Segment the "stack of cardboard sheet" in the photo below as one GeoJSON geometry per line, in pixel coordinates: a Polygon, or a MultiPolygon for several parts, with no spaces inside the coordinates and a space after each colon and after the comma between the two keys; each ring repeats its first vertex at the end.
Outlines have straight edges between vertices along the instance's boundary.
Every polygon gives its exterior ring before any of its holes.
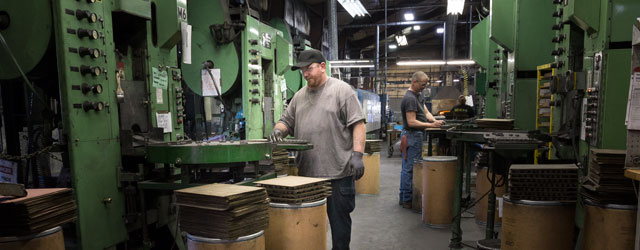
{"type": "Polygon", "coordinates": [[[588,177],[584,180],[582,192],[583,196],[594,201],[602,203],[629,204],[636,204],[636,198],[633,185],[632,180],[624,177],[624,167],[626,154],[626,150],[592,149],[590,153],[591,164],[589,166],[589,172],[588,177]]]}
{"type": "Polygon", "coordinates": [[[375,140],[366,140],[365,147],[365,153],[371,154],[376,152],[380,152],[382,147],[382,140],[377,139],[375,140]]]}
{"type": "Polygon", "coordinates": [[[488,129],[507,130],[512,130],[514,127],[514,120],[512,119],[494,119],[485,118],[481,119],[477,119],[476,122],[478,127],[482,129],[488,129]]]}
{"type": "Polygon", "coordinates": [[[0,196],[0,214],[2,219],[0,219],[0,236],[16,236],[27,235],[41,232],[75,220],[76,218],[76,205],[73,196],[72,189],[64,188],[54,188],[52,189],[27,189],[27,196],[19,198],[4,196],[0,196]]]}
{"type": "Polygon", "coordinates": [[[253,234],[265,229],[268,223],[268,205],[269,201],[265,188],[225,184],[210,184],[197,187],[183,189],[175,191],[176,199],[176,203],[179,207],[178,217],[181,230],[193,235],[210,238],[221,239],[234,239],[239,237],[253,234]]]}
{"type": "Polygon", "coordinates": [[[275,172],[279,174],[283,174],[287,172],[289,163],[289,154],[287,150],[285,149],[277,149],[272,151],[272,157],[271,159],[273,163],[275,168],[275,172]]]}
{"type": "Polygon", "coordinates": [[[577,191],[579,183],[578,178],[578,167],[573,164],[550,165],[542,164],[540,165],[511,165],[509,172],[509,190],[511,199],[518,200],[547,201],[575,201],[577,198],[577,191]]]}
{"type": "Polygon", "coordinates": [[[288,176],[286,177],[278,178],[255,182],[258,185],[266,188],[269,196],[272,202],[276,203],[297,204],[313,202],[321,200],[331,195],[331,185],[329,179],[292,176],[288,176]]]}

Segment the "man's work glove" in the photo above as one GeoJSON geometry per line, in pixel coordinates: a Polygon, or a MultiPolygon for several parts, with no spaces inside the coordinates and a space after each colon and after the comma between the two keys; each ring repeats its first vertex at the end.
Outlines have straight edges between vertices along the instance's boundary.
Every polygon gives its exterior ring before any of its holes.
{"type": "Polygon", "coordinates": [[[356,180],[360,179],[364,174],[365,171],[364,164],[362,157],[363,157],[363,153],[359,152],[353,152],[349,164],[352,170],[353,175],[355,179],[356,180]]]}
{"type": "Polygon", "coordinates": [[[283,131],[282,131],[278,129],[274,129],[270,135],[269,134],[268,140],[272,143],[280,142],[284,139],[282,138],[286,135],[284,135],[283,131]]]}

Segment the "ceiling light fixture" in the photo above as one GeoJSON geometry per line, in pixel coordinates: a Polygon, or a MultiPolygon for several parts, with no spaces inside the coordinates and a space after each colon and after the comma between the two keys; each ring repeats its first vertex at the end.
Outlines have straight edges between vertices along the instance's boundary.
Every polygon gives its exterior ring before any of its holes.
{"type": "Polygon", "coordinates": [[[414,25],[413,27],[414,28],[412,29],[416,31],[421,29],[421,26],[419,25],[414,25]]]}
{"type": "Polygon", "coordinates": [[[334,64],[336,65],[331,65],[332,68],[373,68],[376,67],[372,64],[359,64],[361,65],[355,64],[334,64]]]}
{"type": "Polygon", "coordinates": [[[444,61],[439,60],[435,60],[425,61],[420,60],[416,61],[400,61],[396,63],[399,66],[417,66],[436,65],[444,65],[447,63],[444,61]]]}
{"type": "Polygon", "coordinates": [[[398,45],[399,46],[404,46],[408,45],[407,39],[405,35],[396,35],[395,38],[398,45]]]}
{"type": "Polygon", "coordinates": [[[338,1],[347,12],[354,18],[358,16],[361,16],[370,15],[361,3],[360,0],[338,0],[338,1]]]}
{"type": "Polygon", "coordinates": [[[473,60],[450,60],[452,61],[447,61],[447,65],[471,65],[475,64],[475,61],[473,60]]]}
{"type": "Polygon", "coordinates": [[[462,14],[464,7],[465,0],[447,0],[448,4],[447,5],[447,14],[450,15],[457,15],[462,14]]]}
{"type": "Polygon", "coordinates": [[[437,28],[436,31],[436,33],[440,34],[444,33],[444,28],[437,28]]]}
{"type": "Polygon", "coordinates": [[[391,44],[387,47],[389,47],[389,49],[396,49],[397,47],[397,45],[395,44],[391,44]]]}
{"type": "Polygon", "coordinates": [[[359,63],[370,63],[373,61],[371,60],[352,60],[347,59],[347,60],[329,61],[331,65],[336,64],[342,64],[359,63]]]}
{"type": "Polygon", "coordinates": [[[414,14],[412,13],[405,13],[404,16],[405,20],[408,21],[413,21],[414,19],[414,14]]]}

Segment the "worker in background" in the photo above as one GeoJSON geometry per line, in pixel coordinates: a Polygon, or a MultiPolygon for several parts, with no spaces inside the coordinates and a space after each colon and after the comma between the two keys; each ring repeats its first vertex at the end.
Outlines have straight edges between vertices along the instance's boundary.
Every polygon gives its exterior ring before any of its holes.
{"type": "Polygon", "coordinates": [[[458,116],[467,116],[467,118],[471,118],[475,116],[475,112],[472,106],[466,105],[466,98],[463,94],[458,97],[458,104],[452,108],[450,112],[458,116]]]}
{"type": "Polygon", "coordinates": [[[326,76],[326,62],[320,51],[311,49],[301,52],[292,70],[299,69],[308,84],[295,94],[286,110],[274,128],[268,139],[272,142],[278,142],[288,135],[292,135],[298,139],[306,140],[314,145],[313,149],[299,152],[297,160],[300,176],[327,178],[331,179],[332,193],[327,202],[327,211],[331,228],[333,249],[349,249],[352,223],[350,213],[355,209],[355,189],[354,180],[360,179],[364,173],[364,163],[362,159],[365,145],[366,131],[362,110],[355,89],[341,80],[326,76]]]}
{"type": "Polygon", "coordinates": [[[403,127],[401,143],[402,159],[402,163],[399,204],[406,208],[410,209],[412,202],[412,183],[413,165],[416,160],[420,160],[422,155],[423,134],[424,129],[429,128],[437,128],[443,125],[445,122],[436,120],[423,103],[422,91],[426,88],[429,78],[424,72],[420,71],[414,73],[411,79],[411,86],[406,92],[401,102],[401,108],[403,123],[403,127]]]}

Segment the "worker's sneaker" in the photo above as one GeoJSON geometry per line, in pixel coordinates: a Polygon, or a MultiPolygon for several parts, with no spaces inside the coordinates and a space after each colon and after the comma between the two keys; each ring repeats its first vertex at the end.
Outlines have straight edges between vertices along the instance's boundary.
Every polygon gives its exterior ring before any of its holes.
{"type": "Polygon", "coordinates": [[[410,201],[408,202],[404,202],[402,205],[403,208],[408,209],[412,209],[412,202],[410,201]]]}

